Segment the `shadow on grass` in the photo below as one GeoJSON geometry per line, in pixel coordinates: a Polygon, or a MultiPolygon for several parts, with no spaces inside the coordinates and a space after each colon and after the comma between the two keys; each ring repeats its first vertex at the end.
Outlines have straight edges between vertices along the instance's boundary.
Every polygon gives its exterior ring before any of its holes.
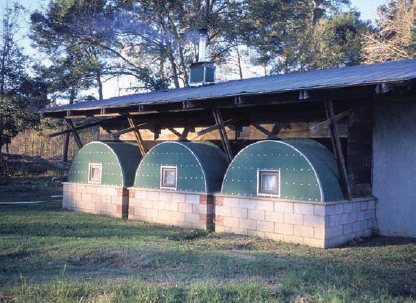
{"type": "Polygon", "coordinates": [[[386,236],[374,235],[375,236],[365,238],[358,241],[357,240],[351,241],[345,245],[341,246],[342,248],[357,247],[362,247],[360,248],[369,247],[386,247],[404,245],[412,244],[416,244],[416,238],[404,237],[390,237],[386,236]]]}

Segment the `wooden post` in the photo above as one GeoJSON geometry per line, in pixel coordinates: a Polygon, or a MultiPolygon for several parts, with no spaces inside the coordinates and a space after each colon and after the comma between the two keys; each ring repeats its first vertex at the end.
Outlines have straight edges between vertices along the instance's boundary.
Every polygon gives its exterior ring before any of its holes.
{"type": "Polygon", "coordinates": [[[134,131],[135,137],[137,142],[142,156],[145,156],[146,152],[142,138],[139,130],[137,126],[137,124],[135,120],[132,116],[128,115],[127,118],[129,124],[131,128],[134,128],[133,133],[134,131]]]}
{"type": "Polygon", "coordinates": [[[350,200],[352,199],[350,186],[344,158],[342,150],[342,147],[340,139],[335,115],[332,100],[327,100],[329,101],[324,101],[327,118],[331,120],[330,130],[331,138],[332,143],[337,162],[339,173],[340,173],[341,185],[344,196],[346,199],[350,200]]]}
{"type": "Polygon", "coordinates": [[[213,113],[215,121],[215,123],[219,125],[219,128],[221,139],[228,161],[231,162],[233,158],[230,144],[228,138],[225,128],[221,113],[219,109],[213,109],[213,113]]]}
{"type": "Polygon", "coordinates": [[[73,121],[69,119],[65,119],[65,121],[67,125],[68,128],[71,129],[74,139],[77,144],[79,149],[81,149],[83,146],[82,142],[72,122],[73,121]]]}

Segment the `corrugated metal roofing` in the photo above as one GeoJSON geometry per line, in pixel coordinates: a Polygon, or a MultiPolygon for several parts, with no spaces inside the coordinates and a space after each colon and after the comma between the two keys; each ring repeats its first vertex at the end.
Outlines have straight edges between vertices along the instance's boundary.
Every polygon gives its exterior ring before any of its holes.
{"type": "Polygon", "coordinates": [[[212,86],[206,86],[194,88],[182,88],[163,91],[130,95],[112,98],[100,101],[93,101],[45,109],[40,112],[56,112],[70,110],[84,110],[101,108],[122,107],[133,106],[145,104],[167,103],[196,100],[214,99],[232,96],[252,95],[302,90],[308,89],[331,88],[336,88],[352,86],[358,86],[402,81],[416,79],[416,60],[404,60],[390,62],[331,69],[326,69],[265,77],[262,77],[218,83],[212,86]]]}

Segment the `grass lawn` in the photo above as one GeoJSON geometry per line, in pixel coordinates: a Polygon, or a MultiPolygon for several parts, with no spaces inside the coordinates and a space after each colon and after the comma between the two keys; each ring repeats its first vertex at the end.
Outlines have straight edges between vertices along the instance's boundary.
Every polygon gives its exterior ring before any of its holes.
{"type": "MultiPolygon", "coordinates": [[[[324,250],[236,235],[210,233],[61,210],[61,201],[34,205],[0,205],[0,302],[265,302],[413,302],[416,298],[416,244],[415,239],[376,237],[340,248],[324,250]]],[[[46,189],[39,185],[39,198],[62,190],[58,187],[46,189]]],[[[21,200],[19,196],[29,194],[20,190],[15,199],[21,200]]],[[[9,186],[0,186],[0,190],[7,191],[9,186]]]]}

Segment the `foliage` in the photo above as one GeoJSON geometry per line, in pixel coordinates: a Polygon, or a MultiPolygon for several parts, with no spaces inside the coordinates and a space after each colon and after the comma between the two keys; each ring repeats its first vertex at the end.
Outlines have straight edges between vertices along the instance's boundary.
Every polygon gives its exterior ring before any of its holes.
{"type": "Polygon", "coordinates": [[[378,10],[378,28],[374,33],[370,33],[364,36],[363,40],[364,46],[364,62],[369,63],[391,61],[396,60],[416,58],[416,42],[415,5],[413,0],[392,0],[386,5],[380,6],[378,10]]]}
{"type": "Polygon", "coordinates": [[[46,101],[46,86],[43,80],[39,77],[33,76],[34,72],[29,65],[29,58],[23,54],[22,48],[17,45],[16,40],[16,36],[19,30],[18,24],[21,12],[24,10],[20,5],[16,4],[11,8],[5,8],[3,19],[3,25],[1,33],[0,48],[0,152],[3,145],[10,142],[11,139],[23,130],[36,127],[40,123],[38,115],[32,112],[32,110],[44,106],[46,101]]]}

